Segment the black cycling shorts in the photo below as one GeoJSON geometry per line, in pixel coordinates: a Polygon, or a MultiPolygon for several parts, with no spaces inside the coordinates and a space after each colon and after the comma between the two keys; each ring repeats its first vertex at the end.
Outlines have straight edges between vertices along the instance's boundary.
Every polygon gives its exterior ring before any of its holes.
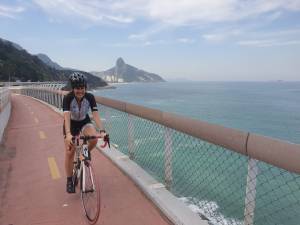
{"type": "MultiPolygon", "coordinates": [[[[78,135],[81,131],[84,126],[89,123],[91,123],[91,121],[89,117],[90,116],[86,116],[86,118],[84,120],[78,121],[71,120],[70,123],[70,127],[71,135],[74,136],[78,135]]],[[[64,137],[66,137],[65,126],[65,122],[63,125],[63,133],[64,137]]]]}

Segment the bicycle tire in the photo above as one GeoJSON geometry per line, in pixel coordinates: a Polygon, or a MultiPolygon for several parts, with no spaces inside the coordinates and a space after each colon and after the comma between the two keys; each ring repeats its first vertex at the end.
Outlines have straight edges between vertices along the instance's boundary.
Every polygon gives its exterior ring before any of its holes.
{"type": "Polygon", "coordinates": [[[83,166],[85,170],[85,189],[83,186],[83,171],[81,171],[80,181],[81,191],[81,199],[83,207],[84,212],[87,219],[90,224],[95,224],[99,218],[101,205],[100,188],[98,180],[96,176],[95,175],[92,164],[89,162],[85,162],[84,161],[83,166]],[[94,181],[94,185],[94,189],[93,186],[92,179],[94,181]]]}

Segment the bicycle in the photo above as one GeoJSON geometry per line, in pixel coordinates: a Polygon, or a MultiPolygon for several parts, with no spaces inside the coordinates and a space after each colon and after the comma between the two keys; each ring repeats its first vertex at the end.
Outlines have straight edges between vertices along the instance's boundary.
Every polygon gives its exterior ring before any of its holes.
{"type": "MultiPolygon", "coordinates": [[[[101,205],[100,188],[99,182],[97,178],[94,173],[94,171],[91,160],[91,155],[88,149],[87,141],[92,139],[101,138],[100,136],[83,136],[79,135],[73,137],[72,140],[73,144],[75,144],[75,151],[74,160],[73,173],[72,177],[74,188],[80,183],[80,187],[81,199],[84,213],[89,223],[93,225],[97,222],[100,214],[101,205]],[[82,140],[83,142],[79,141],[82,140]]],[[[104,138],[104,144],[100,147],[104,147],[108,144],[110,148],[109,138],[108,133],[104,138]]]]}

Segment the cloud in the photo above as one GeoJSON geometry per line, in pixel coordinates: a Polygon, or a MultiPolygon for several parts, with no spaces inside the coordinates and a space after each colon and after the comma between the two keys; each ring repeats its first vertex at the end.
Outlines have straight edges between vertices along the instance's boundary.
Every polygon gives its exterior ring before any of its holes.
{"type": "Polygon", "coordinates": [[[257,36],[265,38],[275,37],[280,38],[286,38],[291,36],[300,38],[300,28],[296,28],[294,29],[290,29],[280,30],[265,32],[254,32],[250,35],[255,36],[257,36]]]}
{"type": "MultiPolygon", "coordinates": [[[[141,28],[127,36],[130,42],[137,41],[146,45],[162,44],[152,40],[155,35],[159,38],[166,38],[157,35],[173,29],[195,27],[205,27],[206,31],[201,36],[203,40],[216,43],[229,40],[244,46],[255,46],[266,45],[273,46],[266,40],[278,40],[282,43],[291,44],[295,42],[289,40],[297,40],[292,32],[282,35],[290,38],[277,38],[279,32],[271,34],[255,33],[256,26],[251,28],[251,24],[258,24],[257,21],[264,26],[277,20],[282,17],[287,11],[300,12],[300,0],[252,0],[248,1],[242,0],[152,0],[45,0],[32,0],[27,5],[33,4],[44,11],[48,15],[51,22],[58,23],[78,23],[89,26],[105,24],[129,24],[143,22],[141,28]],[[219,29],[216,27],[228,27],[219,29]],[[239,28],[242,24],[243,30],[239,28]],[[254,42],[260,40],[262,42],[254,42]]],[[[23,6],[11,6],[0,4],[0,16],[4,17],[15,18],[17,14],[23,12],[27,7],[25,3],[22,3],[23,6]]],[[[169,40],[168,43],[181,43],[190,44],[196,41],[192,38],[182,37],[175,35],[173,40],[169,40]]]]}
{"type": "Polygon", "coordinates": [[[239,29],[233,29],[231,30],[224,30],[218,31],[211,33],[203,34],[202,37],[204,39],[207,41],[214,42],[221,42],[231,38],[239,36],[245,33],[246,32],[239,29]]]}
{"type": "Polygon", "coordinates": [[[267,39],[263,40],[248,40],[240,41],[239,40],[238,45],[244,46],[261,47],[270,47],[279,46],[296,45],[300,45],[300,40],[278,40],[270,39],[267,39]]]}
{"type": "Polygon", "coordinates": [[[61,42],[64,44],[77,45],[81,43],[85,43],[89,41],[89,39],[85,37],[72,37],[70,38],[65,38],[61,39],[61,42]]]}
{"type": "Polygon", "coordinates": [[[143,41],[149,38],[149,37],[154,35],[160,32],[171,28],[165,24],[156,24],[144,30],[139,33],[132,34],[128,36],[128,39],[131,40],[136,40],[143,41]]]}
{"type": "Polygon", "coordinates": [[[169,41],[163,40],[162,39],[158,39],[158,40],[149,41],[147,40],[143,40],[136,42],[126,42],[108,43],[101,43],[100,45],[104,47],[124,48],[141,47],[155,46],[160,45],[166,45],[173,44],[169,41]]]}
{"type": "Polygon", "coordinates": [[[235,0],[163,0],[165,1],[157,0],[88,0],[90,1],[82,0],[33,0],[33,2],[41,7],[45,11],[51,15],[56,14],[62,16],[83,18],[94,23],[108,22],[121,23],[131,23],[141,18],[151,21],[170,24],[177,26],[216,22],[237,21],[257,16],[268,13],[275,19],[280,15],[281,11],[287,10],[294,11],[300,11],[300,0],[253,0],[249,1],[235,0]]]}
{"type": "Polygon", "coordinates": [[[195,42],[195,40],[194,39],[186,38],[180,38],[176,40],[178,41],[177,42],[186,44],[190,44],[195,42]]]}
{"type": "Polygon", "coordinates": [[[225,40],[226,36],[223,34],[203,34],[202,37],[203,38],[208,41],[216,42],[220,42],[224,40],[225,40]]]}
{"type": "Polygon", "coordinates": [[[282,12],[275,12],[271,14],[272,15],[267,16],[266,20],[270,22],[272,22],[276,20],[282,16],[282,12]]]}
{"type": "Polygon", "coordinates": [[[0,17],[5,17],[12,18],[12,19],[16,18],[16,14],[18,14],[24,11],[26,9],[20,6],[9,6],[0,4],[0,17]]]}
{"type": "MultiPolygon", "coordinates": [[[[139,41],[142,43],[147,43],[154,36],[170,30],[171,29],[194,27],[204,27],[208,28],[202,36],[203,39],[210,42],[221,42],[226,40],[237,41],[238,38],[247,40],[256,39],[264,39],[261,37],[252,37],[248,38],[242,35],[249,33],[254,34],[253,30],[257,28],[251,29],[251,24],[258,24],[257,21],[262,26],[266,26],[282,17],[288,11],[296,12],[300,11],[300,0],[251,0],[249,1],[241,0],[159,0],[57,0],[32,0],[32,2],[38,6],[49,15],[51,21],[61,23],[65,22],[78,23],[89,26],[105,24],[116,24],[118,25],[142,22],[141,30],[127,36],[130,41],[139,41]],[[229,27],[228,29],[219,30],[215,29],[218,26],[229,27]],[[238,28],[243,24],[243,32],[238,28]],[[215,28],[212,32],[211,27],[215,28]]],[[[186,43],[192,43],[193,41],[186,39],[180,40],[180,37],[174,37],[175,42],[186,43]]],[[[270,40],[273,37],[265,39],[270,40]]]]}
{"type": "Polygon", "coordinates": [[[72,19],[76,18],[80,19],[84,19],[91,22],[96,23],[94,24],[111,22],[118,23],[129,23],[133,22],[133,18],[128,14],[124,13],[116,8],[114,2],[117,1],[103,0],[100,1],[94,0],[87,1],[83,0],[44,0],[42,1],[38,0],[34,0],[32,1],[40,7],[51,16],[58,16],[67,18],[72,19]]]}
{"type": "Polygon", "coordinates": [[[285,46],[292,45],[299,45],[300,43],[300,30],[299,28],[297,29],[289,29],[276,31],[262,32],[251,32],[245,33],[242,38],[241,36],[240,38],[245,40],[240,40],[236,42],[238,45],[242,46],[263,47],[285,46]]]}
{"type": "Polygon", "coordinates": [[[267,31],[261,31],[259,32],[252,28],[253,29],[244,29],[222,30],[216,31],[211,33],[203,34],[201,37],[208,42],[217,43],[228,41],[237,44],[241,46],[264,47],[282,46],[293,45],[299,44],[300,38],[300,30],[299,28],[280,30],[276,30],[265,32],[267,31]]]}
{"type": "Polygon", "coordinates": [[[300,11],[299,0],[253,0],[249,1],[233,0],[176,0],[178,1],[170,0],[149,0],[147,5],[146,3],[142,11],[145,12],[145,16],[151,19],[162,22],[175,25],[190,25],[206,23],[218,22],[237,21],[252,17],[253,18],[262,14],[275,12],[280,13],[281,10],[285,10],[300,11]]]}

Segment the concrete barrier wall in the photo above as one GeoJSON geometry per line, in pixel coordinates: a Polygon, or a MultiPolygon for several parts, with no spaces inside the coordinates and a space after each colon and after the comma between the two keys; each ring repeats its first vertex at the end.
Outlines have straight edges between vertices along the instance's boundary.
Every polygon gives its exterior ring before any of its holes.
{"type": "Polygon", "coordinates": [[[0,91],[0,142],[2,142],[3,136],[4,131],[6,127],[10,116],[11,110],[10,95],[10,91],[6,88],[1,88],[0,91]]]}

